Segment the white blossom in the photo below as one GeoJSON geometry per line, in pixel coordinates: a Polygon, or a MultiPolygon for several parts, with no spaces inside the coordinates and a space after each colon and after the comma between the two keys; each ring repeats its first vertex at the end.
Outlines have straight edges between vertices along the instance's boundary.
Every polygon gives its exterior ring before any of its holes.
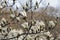
{"type": "Polygon", "coordinates": [[[25,37],[23,35],[19,37],[18,40],[21,40],[25,37]]]}
{"type": "Polygon", "coordinates": [[[6,22],[6,19],[5,18],[2,18],[1,22],[2,21],[6,22]]]}
{"type": "Polygon", "coordinates": [[[10,17],[13,18],[15,17],[15,14],[11,14],[10,17]]]}
{"type": "Polygon", "coordinates": [[[36,25],[39,26],[45,27],[45,23],[42,21],[38,22],[40,21],[36,21],[36,25]]]}
{"type": "Polygon", "coordinates": [[[20,21],[20,17],[16,17],[17,20],[20,21]]]}
{"type": "Polygon", "coordinates": [[[46,32],[44,32],[44,34],[50,37],[52,37],[52,34],[48,31],[46,32]]]}
{"type": "Polygon", "coordinates": [[[20,25],[25,28],[29,28],[28,23],[29,22],[25,22],[22,24],[20,25]]]}
{"type": "Polygon", "coordinates": [[[0,4],[0,8],[3,8],[2,4],[1,6],[0,4]]]}
{"type": "Polygon", "coordinates": [[[48,26],[51,27],[51,26],[54,27],[55,25],[54,21],[49,21],[48,26]]]}
{"type": "Polygon", "coordinates": [[[45,30],[45,23],[42,21],[36,21],[35,27],[36,25],[38,29],[42,29],[45,30]]]}
{"type": "Polygon", "coordinates": [[[22,16],[27,17],[27,15],[25,11],[20,11],[20,13],[22,16]]]}
{"type": "Polygon", "coordinates": [[[33,26],[30,28],[34,31],[32,32],[36,32],[38,29],[38,27],[37,26],[33,26]]]}

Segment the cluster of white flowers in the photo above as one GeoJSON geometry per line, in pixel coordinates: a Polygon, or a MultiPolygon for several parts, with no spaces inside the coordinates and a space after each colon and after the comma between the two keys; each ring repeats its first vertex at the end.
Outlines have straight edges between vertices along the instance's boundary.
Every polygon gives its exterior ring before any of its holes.
{"type": "Polygon", "coordinates": [[[35,34],[32,35],[29,35],[25,38],[28,40],[47,40],[51,39],[49,40],[54,40],[54,38],[52,34],[48,31],[46,32],[42,32],[38,34],[33,35],[35,34]],[[48,38],[48,37],[49,37],[50,38],[48,38]]]}
{"type": "Polygon", "coordinates": [[[4,0],[1,0],[0,4],[0,8],[2,8],[6,6],[5,1],[7,0],[2,1],[4,0]]]}
{"type": "MultiPolygon", "coordinates": [[[[45,25],[46,25],[44,21],[36,21],[35,25],[30,28],[35,32],[39,30],[39,31],[42,30],[40,31],[45,31],[45,25]]],[[[48,23],[48,27],[53,28],[54,26],[55,28],[55,24],[56,25],[54,21],[49,21],[48,23]],[[51,26],[52,26],[53,27],[51,27],[51,26]]],[[[28,22],[24,22],[22,25],[23,28],[29,28],[28,22]]],[[[31,30],[30,29],[30,31],[31,31],[31,30]]]]}
{"type": "MultiPolygon", "coordinates": [[[[33,33],[37,33],[39,31],[39,32],[41,32],[41,33],[39,33],[39,38],[36,38],[36,40],[40,39],[39,40],[47,40],[47,35],[49,37],[50,40],[53,40],[54,39],[53,35],[51,34],[50,31],[45,31],[45,26],[46,25],[44,21],[39,21],[37,20],[37,21],[35,21],[35,23],[34,23],[35,25],[32,25],[31,30],[29,32],[32,33],[32,30],[33,30],[33,33]],[[41,35],[43,34],[44,36],[41,35]],[[38,29],[40,29],[38,30],[38,29]],[[36,31],[38,31],[36,32],[36,31]],[[42,30],[41,30],[42,29],[42,30]],[[42,32],[41,31],[42,31],[42,32]]],[[[6,31],[5,33],[4,32],[2,32],[4,35],[8,33],[8,36],[6,38],[13,38],[13,37],[16,37],[18,34],[21,34],[24,33],[23,30],[14,29],[10,28],[11,30],[9,31],[9,33],[7,32],[7,30],[6,30],[8,27],[2,28],[2,29],[6,29],[2,31],[6,31]]],[[[48,22],[48,25],[50,27],[52,26],[52,28],[55,27],[56,24],[55,23],[54,21],[50,21],[48,22]]],[[[23,24],[20,25],[24,28],[27,28],[28,29],[29,28],[28,22],[24,22],[23,24]]],[[[36,36],[34,37],[31,36],[31,35],[29,35],[26,37],[28,40],[34,40],[36,36]]],[[[19,36],[18,40],[22,40],[24,36],[19,36]]],[[[6,22],[6,19],[5,18],[2,18],[2,21],[6,22]]],[[[17,40],[17,38],[14,39],[13,40],[17,40]]],[[[36,34],[37,35],[37,34],[36,34]]],[[[34,35],[33,35],[34,36],[34,35]]]]}
{"type": "Polygon", "coordinates": [[[44,34],[50,37],[52,37],[52,34],[48,31],[46,32],[44,32],[44,34]]]}
{"type": "Polygon", "coordinates": [[[55,27],[56,23],[55,21],[49,21],[48,23],[48,27],[53,28],[55,27]]]}
{"type": "MultiPolygon", "coordinates": [[[[2,27],[0,24],[0,30],[1,28],[0,32],[1,30],[3,35],[2,36],[6,35],[7,34],[9,35],[6,37],[11,38],[13,38],[12,34],[13,36],[14,34],[14,37],[18,35],[18,34],[22,34],[23,32],[24,31],[20,30],[13,29],[13,31],[11,27],[10,29],[12,30],[9,30],[9,27],[5,26],[6,27],[2,27]],[[7,30],[8,31],[10,32],[8,34],[7,30]],[[8,27],[8,30],[7,29],[8,27]]],[[[6,19],[4,18],[2,18],[1,23],[3,23],[5,25],[3,22],[3,21],[6,22],[6,19]]],[[[20,36],[19,39],[21,38],[20,36]]]]}
{"type": "MultiPolygon", "coordinates": [[[[23,30],[19,29],[21,30],[16,29],[12,29],[9,33],[7,37],[8,38],[12,38],[17,36],[19,35],[17,34],[22,34],[23,32],[23,30]]],[[[18,37],[18,40],[22,37],[23,39],[23,36],[19,36],[21,37],[18,37]]],[[[12,40],[17,40],[17,38],[16,38],[12,40]]]]}
{"type": "MultiPolygon", "coordinates": [[[[44,31],[41,32],[40,34],[39,34],[40,36],[38,38],[36,38],[36,40],[40,39],[39,40],[47,40],[47,39],[54,40],[54,38],[53,35],[50,33],[50,31],[45,31],[45,25],[46,25],[44,21],[36,21],[35,25],[31,27],[30,33],[32,33],[32,30],[33,30],[33,33],[36,33],[36,31],[38,31],[38,29],[43,29],[44,31]],[[42,36],[42,34],[46,36],[42,36]],[[48,38],[48,37],[50,37],[48,38]]],[[[55,21],[50,21],[48,22],[48,27],[51,27],[52,28],[55,27],[56,23],[55,21]],[[52,26],[52,27],[51,26],[52,26]]],[[[24,27],[24,28],[29,28],[28,22],[23,23],[22,27],[24,27]]],[[[32,38],[32,36],[30,35],[26,37],[28,40],[34,40],[34,38],[32,38]]],[[[37,34],[36,35],[37,35],[37,34]]],[[[34,37],[35,37],[35,36],[34,37]]]]}
{"type": "Polygon", "coordinates": [[[4,17],[1,19],[0,26],[1,27],[5,27],[6,24],[7,26],[8,22],[4,17]]]}
{"type": "MultiPolygon", "coordinates": [[[[54,38],[53,35],[50,33],[50,31],[45,31],[45,26],[46,25],[44,21],[38,21],[38,20],[33,22],[35,25],[32,25],[31,30],[29,32],[32,33],[32,30],[33,30],[33,33],[37,33],[39,31],[39,32],[41,32],[41,33],[39,33],[39,40],[46,40],[47,39],[47,35],[49,37],[50,40],[53,40],[54,38]],[[42,36],[42,34],[46,36],[42,36]],[[38,30],[38,29],[40,29],[38,30]],[[36,31],[38,31],[36,32],[36,31]],[[35,22],[35,23],[34,22],[35,22]]],[[[18,29],[13,29],[10,27],[5,26],[5,27],[2,27],[1,24],[5,25],[7,23],[7,20],[4,18],[1,19],[0,27],[1,31],[0,34],[4,34],[2,35],[3,36],[3,38],[5,37],[5,38],[13,38],[13,37],[16,37],[19,34],[25,33],[23,32],[23,29],[20,29],[18,30],[18,29]],[[6,34],[8,34],[7,36],[5,37],[6,34]],[[9,29],[11,29],[9,30],[9,29]],[[7,29],[8,29],[8,30],[7,29]],[[3,35],[4,35],[4,36],[3,35]]],[[[52,28],[55,27],[55,25],[56,25],[54,21],[50,21],[48,22],[48,25],[50,27],[52,26],[52,28]]],[[[25,22],[22,24],[21,25],[23,28],[27,28],[28,29],[29,28],[28,22],[25,22]]],[[[32,37],[32,35],[29,35],[26,37],[28,40],[34,40],[34,39],[36,36],[35,37],[32,37]]],[[[18,40],[22,40],[24,36],[19,36],[18,38],[15,38],[13,40],[17,40],[18,39],[18,40]]],[[[38,38],[36,40],[38,40],[38,38]]],[[[37,35],[37,34],[36,34],[37,35]]],[[[33,35],[34,36],[34,35],[33,35]]]]}
{"type": "Polygon", "coordinates": [[[49,26],[53,26],[54,28],[55,24],[53,21],[49,21],[48,25],[49,23],[49,26]]]}
{"type": "Polygon", "coordinates": [[[21,16],[23,17],[21,18],[27,17],[27,15],[25,11],[20,11],[20,13],[16,13],[19,15],[15,16],[17,15],[13,13],[9,16],[13,19],[15,18],[17,21],[20,21],[21,16]]]}
{"type": "Polygon", "coordinates": [[[8,24],[6,19],[4,18],[2,18],[0,24],[0,33],[3,37],[4,39],[5,35],[9,34],[8,33],[8,31],[11,31],[6,29],[10,29],[10,27],[4,26],[8,24]]]}
{"type": "MultiPolygon", "coordinates": [[[[19,29],[13,29],[10,27],[4,26],[6,27],[0,27],[0,39],[2,35],[3,37],[2,38],[12,38],[18,36],[18,33],[19,35],[23,33],[24,33],[22,29],[17,30],[19,29]],[[8,36],[5,36],[6,35],[8,36]]],[[[20,37],[18,37],[19,40],[21,37],[24,38],[23,37],[25,36],[20,36],[20,37]]],[[[13,40],[17,40],[17,38],[14,38],[13,40]]],[[[12,39],[11,39],[11,40],[12,40],[12,39]]]]}
{"type": "MultiPolygon", "coordinates": [[[[35,21],[33,21],[32,24],[30,31],[29,29],[29,34],[30,32],[32,35],[28,34],[26,38],[27,40],[54,40],[54,38],[52,34],[51,35],[50,30],[46,30],[45,27],[46,29],[46,23],[44,21],[40,20],[41,21],[37,20],[35,21]],[[36,34],[34,35],[34,34],[34,32],[36,34]],[[33,24],[34,24],[34,25],[33,26],[33,24]],[[40,34],[37,34],[38,33],[40,34]],[[37,39],[35,39],[35,38],[36,38],[37,39]]],[[[13,40],[21,40],[26,36],[22,34],[25,33],[24,32],[23,29],[18,29],[20,30],[16,29],[12,29],[11,27],[6,26],[8,23],[6,19],[4,18],[2,18],[0,24],[0,38],[2,35],[2,38],[7,38],[5,39],[13,38],[15,39],[10,39],[13,40]],[[20,34],[21,34],[23,35],[21,37],[20,34]],[[16,38],[14,38],[15,36],[16,38]],[[17,37],[18,36],[20,37],[17,37]]],[[[14,11],[10,14],[10,19],[11,17],[14,21],[15,19],[19,22],[22,20],[19,18],[23,18],[23,19],[27,18],[27,12],[29,9],[33,9],[33,7],[31,8],[28,7],[31,5],[26,4],[23,8],[23,10],[18,12],[16,10],[14,11]],[[12,13],[15,12],[16,11],[16,13],[12,13]],[[24,9],[25,7],[25,11],[24,9]]],[[[56,25],[56,22],[54,21],[48,21],[48,28],[49,28],[53,29],[56,25]]],[[[28,22],[27,21],[21,24],[22,28],[27,29],[27,30],[28,31],[28,30],[30,26],[28,22]]],[[[6,1],[2,1],[2,4],[0,1],[0,8],[8,7],[8,4],[6,2],[8,1],[5,0],[6,1]]],[[[39,7],[39,3],[37,1],[34,7],[34,9],[40,8],[39,7]]],[[[12,5],[13,5],[13,1],[16,2],[17,1],[13,0],[11,6],[12,5]]],[[[60,37],[56,37],[59,38],[55,40],[60,40],[60,37]]],[[[16,9],[20,9],[17,7],[16,5],[16,9]]],[[[17,3],[14,3],[14,4],[15,5],[17,3]]],[[[27,34],[28,32],[27,33],[26,31],[25,29],[25,31],[27,34]]],[[[10,2],[8,2],[8,3],[9,3],[10,2]]],[[[11,11],[11,10],[10,9],[10,11],[11,11]]]]}
{"type": "Polygon", "coordinates": [[[44,21],[36,21],[35,27],[36,25],[38,28],[39,29],[45,30],[45,25],[44,21]]]}
{"type": "MultiPolygon", "coordinates": [[[[45,30],[45,23],[42,21],[38,22],[40,21],[36,21],[35,25],[30,28],[33,30],[34,33],[35,32],[41,29],[44,30],[45,30]]],[[[28,22],[24,22],[24,23],[20,25],[24,28],[29,28],[28,22]]],[[[32,32],[31,30],[30,31],[32,32]]]]}

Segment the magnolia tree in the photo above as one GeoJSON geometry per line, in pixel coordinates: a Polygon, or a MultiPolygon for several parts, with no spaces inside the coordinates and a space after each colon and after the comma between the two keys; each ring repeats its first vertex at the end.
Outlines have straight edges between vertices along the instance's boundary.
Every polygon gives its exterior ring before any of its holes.
{"type": "MultiPolygon", "coordinates": [[[[1,9],[0,13],[3,13],[3,10],[5,11],[4,9],[7,8],[8,9],[9,8],[9,10],[10,12],[9,12],[10,13],[9,16],[11,20],[11,22],[10,22],[3,17],[2,18],[0,22],[0,34],[1,36],[0,37],[1,40],[53,40],[57,38],[53,36],[53,34],[50,33],[52,29],[53,30],[57,24],[57,20],[54,21],[52,20],[50,21],[45,20],[43,21],[43,20],[37,20],[33,17],[34,10],[37,10],[37,8],[39,8],[39,6],[42,1],[42,0],[40,0],[40,2],[38,3],[38,1],[37,0],[34,6],[32,6],[32,0],[29,0],[29,2],[30,4],[29,4],[26,2],[26,5],[25,6],[20,3],[20,5],[22,6],[22,10],[19,11],[19,8],[16,6],[16,10],[14,10],[12,8],[15,4],[16,3],[16,0],[14,0],[12,1],[13,2],[12,5],[11,5],[10,6],[8,5],[8,1],[6,0],[3,1],[3,0],[1,0],[1,2],[0,2],[0,9],[1,9]],[[20,29],[14,29],[11,27],[7,26],[10,25],[12,21],[13,22],[13,21],[21,22],[21,19],[23,19],[25,21],[22,24],[19,24],[19,25],[21,25],[23,29],[20,28],[20,29]],[[28,19],[27,13],[29,13],[30,10],[30,14],[31,14],[30,19],[29,21],[27,20],[28,19]],[[24,28],[24,31],[23,31],[24,28]],[[46,27],[47,26],[47,28],[46,27]],[[7,7],[8,7],[8,8],[7,7]]],[[[42,13],[44,13],[45,11],[48,7],[49,6],[49,2],[48,5],[46,7],[43,11],[42,13]]],[[[40,15],[37,15],[40,16],[40,15]]],[[[15,23],[18,24],[18,23],[15,23]]]]}

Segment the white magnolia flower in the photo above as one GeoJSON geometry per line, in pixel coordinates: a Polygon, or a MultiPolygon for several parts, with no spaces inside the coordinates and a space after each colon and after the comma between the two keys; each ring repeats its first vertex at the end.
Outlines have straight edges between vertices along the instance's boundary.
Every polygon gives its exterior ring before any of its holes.
{"type": "Polygon", "coordinates": [[[0,8],[3,8],[2,4],[1,6],[0,4],[0,8]]]}
{"type": "Polygon", "coordinates": [[[10,17],[13,18],[15,17],[15,14],[11,14],[10,17]]]}
{"type": "Polygon", "coordinates": [[[45,23],[42,21],[36,21],[36,22],[35,26],[39,29],[41,29],[45,30],[45,23]]]}
{"type": "Polygon", "coordinates": [[[6,19],[5,18],[2,18],[1,22],[2,21],[6,22],[6,19]]]}
{"type": "Polygon", "coordinates": [[[10,31],[8,35],[8,38],[12,38],[17,36],[18,34],[16,29],[14,29],[10,31]]]}
{"type": "Polygon", "coordinates": [[[22,24],[20,25],[25,28],[29,28],[28,23],[29,22],[25,22],[22,24]]]}
{"type": "Polygon", "coordinates": [[[48,26],[51,27],[51,26],[54,27],[55,25],[54,21],[49,21],[48,26]]]}
{"type": "Polygon", "coordinates": [[[38,22],[40,21],[36,21],[36,25],[39,26],[45,27],[45,23],[42,21],[38,22]]]}
{"type": "Polygon", "coordinates": [[[23,35],[19,37],[18,40],[21,40],[25,37],[23,35]]]}
{"type": "Polygon", "coordinates": [[[47,40],[46,36],[43,34],[41,34],[41,36],[40,34],[38,38],[37,36],[37,40],[39,37],[39,40],[47,40]]]}
{"type": "Polygon", "coordinates": [[[16,17],[17,20],[20,21],[20,17],[16,17]]]}
{"type": "Polygon", "coordinates": [[[50,40],[54,40],[54,37],[51,37],[50,40]]]}
{"type": "Polygon", "coordinates": [[[34,31],[32,32],[36,32],[38,29],[38,27],[37,26],[33,26],[30,28],[34,31]]]}
{"type": "Polygon", "coordinates": [[[25,11],[19,11],[21,12],[19,13],[25,17],[27,17],[27,15],[25,11]]]}
{"type": "Polygon", "coordinates": [[[24,33],[22,29],[17,30],[18,33],[20,34],[24,33]]]}
{"type": "Polygon", "coordinates": [[[52,34],[48,31],[46,32],[44,32],[44,34],[50,37],[52,37],[52,34]]]}
{"type": "Polygon", "coordinates": [[[41,25],[39,26],[45,27],[45,23],[42,21],[41,20],[39,24],[41,25]]]}

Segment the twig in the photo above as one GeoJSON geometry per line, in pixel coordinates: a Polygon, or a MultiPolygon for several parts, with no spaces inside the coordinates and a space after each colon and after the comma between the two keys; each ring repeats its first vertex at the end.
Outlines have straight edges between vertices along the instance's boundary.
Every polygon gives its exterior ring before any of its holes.
{"type": "MultiPolygon", "coordinates": [[[[49,2],[48,5],[46,7],[41,13],[44,13],[48,7],[49,6],[49,2]]],[[[37,19],[40,15],[37,15],[39,16],[36,16],[37,19]]],[[[42,14],[42,16],[43,16],[43,15],[42,14]]]]}
{"type": "Polygon", "coordinates": [[[40,0],[39,5],[42,1],[44,0],[40,0]]]}

